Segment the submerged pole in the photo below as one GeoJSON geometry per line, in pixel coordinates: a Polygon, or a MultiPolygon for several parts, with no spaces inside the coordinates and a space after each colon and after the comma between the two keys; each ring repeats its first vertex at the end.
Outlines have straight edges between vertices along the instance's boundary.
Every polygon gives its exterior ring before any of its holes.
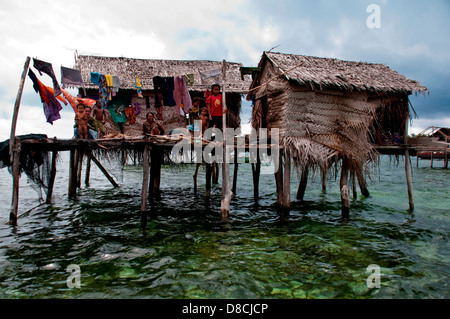
{"type": "Polygon", "coordinates": [[[90,153],[89,151],[88,156],[97,166],[102,172],[109,181],[115,188],[119,187],[119,186],[106,170],[97,159],[93,156],[91,152],[90,153]]]}
{"type": "Polygon", "coordinates": [[[73,198],[76,194],[76,166],[77,150],[75,149],[71,149],[73,150],[70,150],[69,173],[69,179],[68,194],[69,198],[73,198]]]}
{"type": "Polygon", "coordinates": [[[413,213],[414,209],[413,187],[412,182],[412,170],[410,157],[408,148],[405,151],[405,169],[407,185],[409,203],[409,207],[410,213],[413,213]]]}
{"type": "Polygon", "coordinates": [[[278,168],[275,173],[276,190],[277,194],[277,203],[280,207],[281,206],[283,201],[283,172],[282,155],[282,151],[281,149],[279,150],[280,154],[279,155],[278,168]]]}
{"type": "Polygon", "coordinates": [[[285,150],[284,155],[284,166],[283,187],[283,201],[282,205],[283,209],[288,210],[290,209],[290,154],[288,150],[285,150]]]}
{"type": "Polygon", "coordinates": [[[301,201],[303,201],[304,196],[307,184],[308,177],[309,167],[308,165],[304,165],[306,166],[302,169],[301,178],[298,189],[296,198],[301,201]]]}
{"type": "Polygon", "coordinates": [[[340,183],[341,197],[341,214],[342,218],[347,219],[349,218],[350,196],[350,190],[348,186],[348,177],[349,161],[347,156],[343,154],[341,173],[340,183]]]}
{"type": "Polygon", "coordinates": [[[54,151],[53,150],[52,155],[51,172],[49,182],[47,194],[46,203],[49,204],[51,203],[52,193],[53,195],[53,190],[56,174],[56,160],[58,153],[58,151],[54,151]]]}
{"type": "Polygon", "coordinates": [[[14,147],[12,151],[13,161],[13,185],[12,202],[11,207],[9,224],[17,227],[18,201],[19,203],[19,191],[20,169],[20,156],[21,146],[20,139],[16,137],[15,140],[14,147]]]}
{"type": "Polygon", "coordinates": [[[148,204],[148,198],[149,176],[149,146],[147,143],[144,148],[143,159],[143,180],[142,184],[141,203],[141,213],[143,213],[147,212],[148,204]]]}
{"type": "Polygon", "coordinates": [[[221,213],[221,217],[224,219],[229,217],[230,204],[232,195],[230,181],[230,166],[228,158],[229,153],[228,152],[227,139],[232,137],[227,137],[226,123],[226,116],[227,116],[225,112],[226,108],[226,90],[225,92],[226,84],[226,62],[227,61],[223,60],[222,69],[222,101],[223,113],[222,117],[223,143],[223,147],[224,151],[222,167],[222,188],[221,213]]]}

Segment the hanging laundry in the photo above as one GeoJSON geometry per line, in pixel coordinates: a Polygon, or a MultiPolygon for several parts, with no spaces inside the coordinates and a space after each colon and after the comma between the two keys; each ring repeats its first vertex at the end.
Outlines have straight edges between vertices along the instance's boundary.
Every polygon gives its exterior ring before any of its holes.
{"type": "Polygon", "coordinates": [[[101,75],[99,79],[99,98],[102,108],[105,109],[108,107],[108,91],[106,81],[106,79],[104,75],[101,75]]]}
{"type": "Polygon", "coordinates": [[[62,107],[58,100],[54,95],[54,91],[51,88],[47,87],[39,81],[33,71],[30,68],[28,74],[33,83],[33,87],[37,93],[39,93],[43,106],[44,112],[47,122],[53,125],[53,122],[61,118],[60,113],[62,107]]]}
{"type": "Polygon", "coordinates": [[[81,73],[79,70],[73,69],[68,68],[61,66],[61,83],[66,86],[79,86],[83,85],[82,80],[81,73]]]}
{"type": "Polygon", "coordinates": [[[174,93],[174,97],[176,102],[177,108],[176,110],[177,114],[181,114],[179,112],[179,108],[183,110],[186,115],[192,108],[192,100],[191,98],[188,90],[185,76],[176,76],[175,78],[174,93]]]}
{"type": "Polygon", "coordinates": [[[140,106],[139,103],[135,102],[137,103],[134,103],[134,112],[136,116],[140,114],[141,112],[140,106]]]}
{"type": "Polygon", "coordinates": [[[61,66],[61,82],[63,87],[74,86],[79,86],[83,87],[84,95],[86,95],[86,91],[84,85],[82,81],[81,71],[74,69],[72,69],[61,66]]]}
{"type": "Polygon", "coordinates": [[[136,117],[134,109],[131,105],[125,109],[125,112],[127,120],[127,125],[131,125],[135,123],[136,121],[136,117]]]}
{"type": "Polygon", "coordinates": [[[137,76],[135,79],[135,86],[137,89],[138,96],[139,98],[143,98],[142,91],[142,86],[139,78],[137,76]]]}
{"type": "Polygon", "coordinates": [[[216,68],[218,69],[214,69],[205,71],[201,71],[199,72],[201,80],[202,80],[202,84],[210,84],[208,85],[215,84],[219,84],[221,83],[221,79],[220,76],[222,72],[222,69],[220,68],[216,68]]]}
{"type": "Polygon", "coordinates": [[[174,93],[174,77],[166,77],[165,80],[166,84],[167,100],[167,104],[164,105],[172,107],[178,104],[175,101],[173,93],[174,93]]]}
{"type": "Polygon", "coordinates": [[[159,108],[163,106],[168,104],[167,97],[167,88],[166,83],[164,78],[159,76],[157,76],[153,78],[154,91],[155,97],[155,108],[159,108]]]}
{"type": "Polygon", "coordinates": [[[100,85],[100,80],[101,74],[97,72],[91,72],[90,77],[91,75],[90,79],[92,83],[96,85],[100,85]]]}
{"type": "Polygon", "coordinates": [[[187,74],[185,75],[186,79],[186,83],[189,87],[190,86],[194,85],[194,74],[187,74]]]}
{"type": "Polygon", "coordinates": [[[106,74],[105,76],[106,84],[108,95],[108,100],[111,100],[112,98],[112,93],[113,79],[112,75],[106,74]]]}
{"type": "Polygon", "coordinates": [[[204,91],[204,96],[205,102],[207,98],[212,95],[211,91],[208,89],[204,91]]]}
{"type": "Polygon", "coordinates": [[[111,88],[113,96],[115,96],[115,95],[119,90],[119,88],[121,84],[120,80],[118,76],[113,76],[112,79],[112,90],[111,88]]]}
{"type": "Polygon", "coordinates": [[[55,75],[53,69],[52,64],[47,62],[42,61],[34,58],[34,67],[38,70],[40,75],[42,75],[42,72],[48,75],[52,78],[55,96],[57,96],[61,94],[61,89],[58,83],[55,75]]]}

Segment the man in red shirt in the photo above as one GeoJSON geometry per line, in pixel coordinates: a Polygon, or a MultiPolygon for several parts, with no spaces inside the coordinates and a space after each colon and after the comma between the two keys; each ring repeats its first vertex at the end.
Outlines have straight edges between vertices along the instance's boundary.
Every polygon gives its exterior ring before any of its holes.
{"type": "Polygon", "coordinates": [[[215,127],[222,130],[222,115],[227,112],[227,108],[223,109],[222,99],[222,95],[220,92],[220,87],[217,83],[211,86],[212,95],[207,98],[206,103],[210,119],[210,127],[215,127]]]}

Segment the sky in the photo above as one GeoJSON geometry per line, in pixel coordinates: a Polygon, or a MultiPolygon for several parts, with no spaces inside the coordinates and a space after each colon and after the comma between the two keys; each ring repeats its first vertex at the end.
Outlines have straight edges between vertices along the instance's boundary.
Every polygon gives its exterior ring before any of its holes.
{"type": "MultiPolygon", "coordinates": [[[[14,105],[25,60],[29,56],[51,63],[59,80],[60,66],[73,67],[75,50],[79,54],[134,58],[195,60],[200,59],[239,62],[246,66],[256,66],[265,50],[280,52],[386,64],[391,68],[407,77],[418,81],[429,89],[430,93],[425,95],[411,95],[410,100],[418,116],[410,125],[410,133],[418,133],[429,125],[450,127],[450,0],[421,1],[415,0],[276,0],[223,0],[155,1],[79,0],[75,1],[13,0],[1,0],[0,19],[0,142],[9,138],[14,105]],[[375,4],[379,10],[369,10],[375,4]]],[[[74,116],[71,106],[63,106],[62,118],[52,124],[46,123],[40,98],[33,90],[31,81],[27,76],[22,97],[16,134],[43,133],[50,137],[71,138],[74,116]]],[[[243,103],[242,123],[248,123],[251,112],[251,105],[243,103]]],[[[52,86],[50,76],[38,76],[45,85],[52,86]]]]}

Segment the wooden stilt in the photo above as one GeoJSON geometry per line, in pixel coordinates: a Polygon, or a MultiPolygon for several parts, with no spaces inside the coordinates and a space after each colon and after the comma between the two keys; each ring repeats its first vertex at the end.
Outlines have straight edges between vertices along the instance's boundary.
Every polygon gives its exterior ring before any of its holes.
{"type": "Polygon", "coordinates": [[[219,172],[220,172],[219,168],[219,164],[217,162],[213,162],[212,165],[212,184],[218,184],[219,178],[219,172]]]}
{"type": "Polygon", "coordinates": [[[254,200],[257,201],[259,197],[259,185],[261,166],[261,162],[258,154],[257,158],[257,162],[251,164],[252,169],[252,173],[254,190],[254,200]]]}
{"type": "Polygon", "coordinates": [[[359,164],[354,164],[356,165],[355,172],[356,177],[358,181],[358,183],[360,187],[361,194],[367,198],[370,197],[370,193],[367,186],[367,183],[364,177],[362,166],[359,164]]]}
{"type": "Polygon", "coordinates": [[[325,168],[321,168],[321,179],[322,189],[322,193],[326,193],[326,187],[327,189],[326,183],[327,179],[328,169],[327,167],[323,167],[325,168]]]}
{"type": "Polygon", "coordinates": [[[77,167],[77,180],[76,185],[79,189],[81,186],[81,182],[82,164],[84,155],[84,151],[83,149],[79,149],[78,151],[78,155],[77,162],[78,160],[77,167]]]}
{"type": "Polygon", "coordinates": [[[162,154],[162,149],[155,147],[154,147],[150,153],[151,159],[150,177],[149,186],[149,194],[152,199],[155,196],[159,196],[160,194],[160,185],[161,171],[163,152],[162,154]]]}
{"type": "Polygon", "coordinates": [[[414,210],[414,200],[413,195],[412,174],[412,170],[410,158],[409,151],[407,148],[405,151],[405,169],[407,185],[408,194],[409,202],[409,210],[411,214],[414,210]]]}
{"type": "Polygon", "coordinates": [[[307,164],[302,170],[301,177],[298,189],[296,198],[301,201],[303,201],[304,196],[307,184],[308,177],[309,167],[307,164]]]}
{"type": "Polygon", "coordinates": [[[282,207],[283,199],[283,167],[282,160],[283,156],[282,155],[282,151],[280,150],[279,160],[277,172],[276,170],[275,175],[276,188],[277,196],[277,204],[282,207]]]}
{"type": "Polygon", "coordinates": [[[357,198],[356,180],[356,174],[354,169],[352,169],[350,173],[351,178],[352,182],[352,191],[353,199],[356,200],[357,198]]]}
{"type": "Polygon", "coordinates": [[[114,187],[119,187],[119,186],[115,181],[110,175],[107,171],[101,164],[92,154],[90,151],[87,155],[96,165],[102,172],[109,181],[114,187]]]}
{"type": "Polygon", "coordinates": [[[290,159],[290,155],[289,151],[286,150],[284,154],[284,166],[283,187],[283,203],[282,205],[283,209],[288,210],[290,209],[290,159]]]}
{"type": "Polygon", "coordinates": [[[78,150],[74,149],[70,151],[69,172],[69,181],[68,194],[69,198],[73,198],[76,194],[76,165],[77,159],[76,161],[77,155],[77,151],[78,150]]]}
{"type": "Polygon", "coordinates": [[[341,175],[340,181],[341,199],[341,214],[342,218],[347,219],[349,218],[350,196],[350,191],[348,185],[348,176],[349,162],[348,158],[344,154],[342,162],[341,175]]]}
{"type": "Polygon", "coordinates": [[[13,174],[13,184],[12,201],[10,215],[9,224],[17,227],[18,202],[19,204],[19,191],[20,169],[20,152],[21,144],[19,138],[15,138],[14,147],[12,150],[13,161],[13,165],[12,167],[13,171],[12,176],[13,174]]]}
{"type": "Polygon", "coordinates": [[[433,166],[433,153],[434,152],[430,151],[430,168],[434,167],[433,166]]]}
{"type": "Polygon", "coordinates": [[[233,181],[232,188],[232,192],[234,196],[236,195],[237,181],[238,171],[239,165],[238,160],[237,151],[235,151],[234,162],[233,181]]]}
{"type": "Polygon", "coordinates": [[[144,148],[143,159],[143,180],[142,184],[141,201],[141,213],[145,213],[147,212],[148,204],[148,197],[149,175],[149,146],[147,143],[144,148]]]}
{"type": "Polygon", "coordinates": [[[88,187],[89,187],[90,183],[90,175],[91,163],[91,159],[88,155],[87,157],[86,164],[85,181],[85,186],[88,187]]]}
{"type": "Polygon", "coordinates": [[[209,198],[211,193],[211,181],[213,168],[212,170],[212,164],[206,164],[206,177],[205,175],[206,179],[206,189],[205,196],[209,198]]]}
{"type": "Polygon", "coordinates": [[[230,165],[228,159],[229,151],[229,146],[227,146],[227,141],[229,140],[234,142],[234,136],[227,136],[227,125],[226,121],[227,115],[225,111],[227,109],[226,104],[226,91],[225,93],[226,85],[226,70],[227,68],[225,59],[223,60],[222,69],[222,101],[223,113],[222,117],[223,139],[223,152],[222,175],[222,190],[221,211],[221,215],[222,219],[227,219],[229,216],[230,208],[230,204],[232,195],[230,179],[230,165]]]}
{"type": "Polygon", "coordinates": [[[56,160],[58,153],[57,151],[53,151],[52,153],[52,157],[51,170],[50,176],[47,193],[46,203],[49,204],[51,203],[52,196],[53,192],[53,190],[56,174],[56,160]]]}
{"type": "Polygon", "coordinates": [[[199,167],[202,165],[198,163],[197,162],[195,172],[193,176],[194,186],[194,194],[197,194],[197,179],[199,167]]]}
{"type": "Polygon", "coordinates": [[[15,146],[16,139],[15,138],[15,134],[17,123],[18,116],[23,89],[26,77],[30,62],[30,57],[27,57],[24,66],[23,73],[22,73],[19,85],[18,93],[17,94],[12,118],[12,122],[11,127],[9,148],[10,152],[10,160],[12,163],[13,159],[13,150],[15,146]]]}
{"type": "Polygon", "coordinates": [[[444,164],[443,168],[446,169],[448,168],[448,150],[446,149],[444,153],[444,164]]]}

